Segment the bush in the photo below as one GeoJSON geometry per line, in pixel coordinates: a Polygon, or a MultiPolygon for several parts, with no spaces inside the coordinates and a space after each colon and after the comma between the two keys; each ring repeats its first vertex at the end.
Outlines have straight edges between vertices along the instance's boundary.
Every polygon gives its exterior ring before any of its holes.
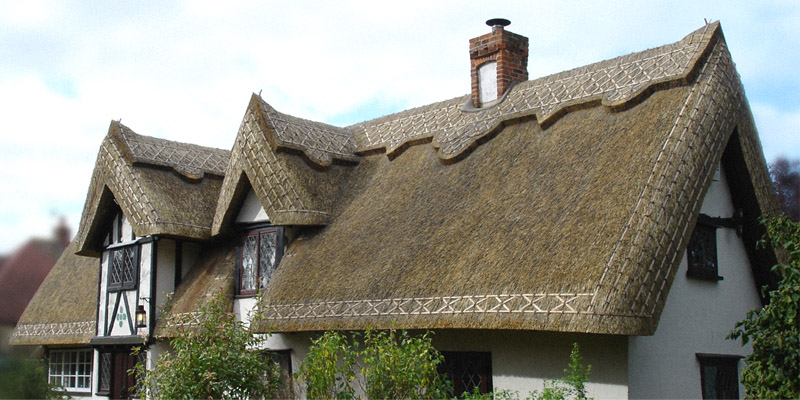
{"type": "Polygon", "coordinates": [[[48,384],[43,362],[40,360],[35,360],[18,357],[0,357],[0,398],[5,399],[55,399],[65,397],[69,397],[66,393],[48,384]]]}
{"type": "Polygon", "coordinates": [[[170,343],[173,351],[162,353],[154,370],[148,370],[140,363],[136,368],[138,377],[142,383],[141,397],[168,398],[252,398],[271,397],[277,392],[280,375],[279,367],[262,353],[255,351],[264,342],[227,311],[228,298],[219,294],[209,304],[199,309],[202,314],[199,325],[191,325],[175,320],[173,326],[177,328],[177,333],[170,343]]]}
{"type": "Polygon", "coordinates": [[[800,398],[800,223],[793,222],[786,216],[764,221],[767,228],[767,239],[761,241],[762,247],[768,239],[772,247],[787,252],[789,264],[773,266],[772,271],[781,278],[777,289],[769,292],[770,302],[761,309],[751,310],[743,321],[738,322],[735,329],[727,336],[732,339],[742,338],[742,346],[752,341],[753,352],[745,358],[746,365],[742,373],[742,380],[749,398],[800,398]]]}
{"type": "Polygon", "coordinates": [[[297,379],[305,384],[307,397],[312,399],[329,398],[354,398],[356,391],[355,373],[358,358],[361,364],[359,369],[364,385],[362,389],[367,398],[443,398],[449,396],[452,391],[450,383],[438,371],[438,367],[443,361],[443,356],[433,348],[429,333],[416,337],[411,336],[405,331],[377,331],[367,330],[364,336],[363,350],[358,350],[359,343],[337,332],[327,332],[314,341],[297,375],[297,379]]]}

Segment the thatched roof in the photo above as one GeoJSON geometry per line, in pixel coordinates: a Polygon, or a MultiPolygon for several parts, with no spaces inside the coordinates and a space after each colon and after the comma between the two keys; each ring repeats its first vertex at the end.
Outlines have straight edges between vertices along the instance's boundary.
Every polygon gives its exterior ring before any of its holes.
{"type": "MultiPolygon", "coordinates": [[[[757,215],[776,209],[758,139],[744,94],[718,23],[706,25],[679,42],[516,85],[500,105],[475,112],[462,111],[466,96],[350,126],[361,163],[322,168],[305,150],[303,158],[274,145],[235,151],[231,164],[273,164],[280,158],[281,175],[255,178],[244,170],[274,224],[294,224],[276,213],[290,196],[321,181],[337,183],[321,197],[299,195],[293,199],[333,200],[315,211],[328,213],[324,227],[306,230],[290,247],[265,291],[261,307],[265,325],[281,331],[361,329],[365,327],[527,329],[622,334],[652,334],[716,166],[722,161],[732,180],[745,180],[750,186],[733,201],[747,205],[746,229],[758,235],[757,215]]],[[[229,169],[215,220],[215,231],[228,225],[236,186],[229,182],[242,174],[229,169]]],[[[270,128],[259,126],[254,98],[237,140],[269,137],[270,128]]],[[[770,254],[750,251],[755,268],[765,268],[770,254]]]]}
{"type": "Polygon", "coordinates": [[[213,234],[218,234],[231,229],[234,218],[250,188],[254,190],[271,221],[279,225],[324,225],[330,221],[331,211],[342,189],[351,187],[346,183],[340,163],[353,165],[359,159],[354,153],[353,138],[347,130],[316,122],[301,119],[277,112],[258,96],[253,94],[232,150],[214,217],[213,234]],[[320,173],[321,168],[328,172],[320,173]]]}
{"type": "Polygon", "coordinates": [[[176,291],[172,299],[156,323],[155,336],[160,338],[171,336],[175,324],[195,324],[200,316],[197,311],[202,307],[207,306],[214,297],[219,294],[233,298],[234,270],[236,259],[235,243],[221,241],[205,247],[199,258],[198,264],[189,272],[176,291]]]}
{"type": "Polygon", "coordinates": [[[86,344],[95,333],[98,292],[98,259],[76,255],[77,245],[74,240],[64,251],[25,309],[10,340],[11,345],[51,345],[86,344]]]}
{"type": "Polygon", "coordinates": [[[224,169],[228,162],[228,151],[138,135],[120,123],[113,121],[99,151],[77,236],[79,254],[97,255],[102,247],[102,242],[115,200],[130,221],[136,236],[157,235],[167,235],[198,239],[208,239],[216,201],[219,194],[224,169]]]}

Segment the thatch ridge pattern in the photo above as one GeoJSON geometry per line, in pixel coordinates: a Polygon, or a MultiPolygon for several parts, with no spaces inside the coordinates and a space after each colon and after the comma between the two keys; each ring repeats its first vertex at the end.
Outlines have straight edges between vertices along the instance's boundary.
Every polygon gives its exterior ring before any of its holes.
{"type": "Polygon", "coordinates": [[[222,176],[228,163],[229,151],[218,149],[145,136],[137,134],[120,123],[120,134],[126,145],[125,147],[130,153],[134,162],[175,168],[178,171],[185,170],[222,176]]]}
{"type": "Polygon", "coordinates": [[[360,158],[355,153],[355,145],[352,134],[348,129],[299,118],[278,112],[257,95],[267,128],[266,132],[272,135],[277,147],[288,148],[301,151],[312,161],[321,166],[330,166],[334,158],[345,161],[358,162],[360,158]]]}
{"type": "Polygon", "coordinates": [[[719,28],[719,23],[712,23],[692,33],[679,42],[605,61],[520,84],[512,88],[506,99],[498,105],[478,112],[464,112],[461,107],[469,96],[466,96],[365,122],[352,126],[360,152],[384,148],[388,156],[403,149],[405,144],[425,138],[432,137],[442,159],[455,159],[485,136],[501,128],[503,123],[533,115],[543,124],[552,123],[552,119],[563,114],[562,110],[578,104],[599,101],[610,107],[616,107],[638,97],[652,86],[672,80],[681,81],[689,76],[695,65],[719,28]]]}
{"type": "Polygon", "coordinates": [[[234,206],[238,197],[247,193],[237,193],[237,189],[241,189],[243,174],[249,181],[250,185],[255,192],[271,221],[276,224],[295,224],[304,225],[325,224],[331,215],[329,211],[312,206],[313,202],[305,199],[310,197],[301,185],[283,165],[283,161],[278,159],[268,137],[270,126],[265,120],[269,117],[264,114],[261,97],[253,95],[236,137],[223,183],[212,226],[212,234],[219,234],[234,216],[234,206]]]}
{"type": "Polygon", "coordinates": [[[12,337],[14,341],[22,340],[27,337],[62,336],[82,335],[95,333],[95,321],[81,321],[77,322],[52,323],[46,324],[23,324],[17,325],[16,329],[12,337]]]}

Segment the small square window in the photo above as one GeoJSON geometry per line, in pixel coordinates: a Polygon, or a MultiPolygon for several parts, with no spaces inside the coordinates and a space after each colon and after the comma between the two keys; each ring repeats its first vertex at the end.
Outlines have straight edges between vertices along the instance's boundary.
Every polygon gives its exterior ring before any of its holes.
{"type": "Polygon", "coordinates": [[[700,363],[700,368],[702,395],[704,399],[739,399],[739,385],[738,364],[741,356],[723,355],[695,354],[700,363]]]}
{"type": "Polygon", "coordinates": [[[692,277],[716,281],[722,279],[718,274],[718,268],[716,238],[716,231],[717,227],[698,221],[687,248],[687,256],[688,266],[687,275],[692,277]]]}

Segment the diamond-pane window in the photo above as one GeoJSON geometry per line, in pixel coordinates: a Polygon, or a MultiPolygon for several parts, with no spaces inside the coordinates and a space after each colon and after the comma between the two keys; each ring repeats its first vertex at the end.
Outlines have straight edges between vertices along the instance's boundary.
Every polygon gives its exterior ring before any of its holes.
{"type": "Polygon", "coordinates": [[[687,260],[688,266],[687,275],[693,277],[711,280],[719,280],[718,271],[717,255],[716,236],[716,227],[714,226],[698,222],[688,244],[687,251],[687,260]]]}
{"type": "Polygon", "coordinates": [[[239,295],[252,295],[265,288],[280,261],[282,254],[282,239],[283,233],[281,227],[269,227],[248,233],[243,240],[240,256],[237,265],[239,295]]]}
{"type": "Polygon", "coordinates": [[[102,352],[104,353],[100,353],[101,357],[100,364],[100,371],[99,390],[102,392],[107,392],[110,390],[111,378],[111,353],[107,352],[102,352]]]}
{"type": "Polygon", "coordinates": [[[471,393],[476,389],[481,393],[490,393],[493,389],[492,380],[491,357],[491,353],[487,352],[442,352],[445,362],[440,365],[440,372],[446,374],[449,380],[453,383],[454,394],[460,398],[464,393],[471,393]]]}
{"type": "Polygon", "coordinates": [[[115,290],[132,289],[136,287],[138,280],[138,270],[139,248],[137,244],[115,248],[110,250],[109,273],[108,286],[109,290],[115,290]]]}

